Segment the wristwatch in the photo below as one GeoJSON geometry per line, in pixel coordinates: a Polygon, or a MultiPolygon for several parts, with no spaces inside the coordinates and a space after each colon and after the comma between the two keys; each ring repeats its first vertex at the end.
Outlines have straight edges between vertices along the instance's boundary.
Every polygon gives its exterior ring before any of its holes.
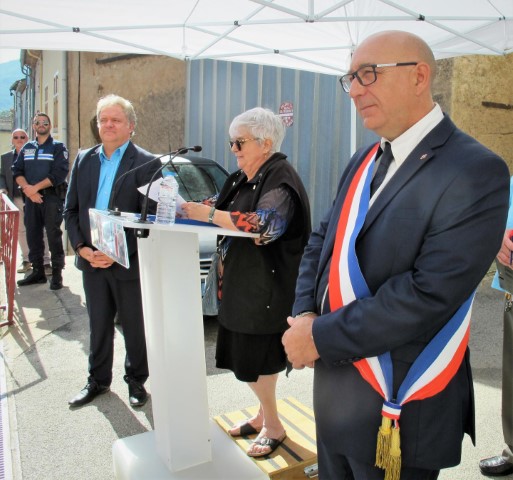
{"type": "Polygon", "coordinates": [[[214,216],[215,214],[215,210],[216,210],[214,206],[210,210],[208,218],[208,223],[213,223],[214,216]]]}

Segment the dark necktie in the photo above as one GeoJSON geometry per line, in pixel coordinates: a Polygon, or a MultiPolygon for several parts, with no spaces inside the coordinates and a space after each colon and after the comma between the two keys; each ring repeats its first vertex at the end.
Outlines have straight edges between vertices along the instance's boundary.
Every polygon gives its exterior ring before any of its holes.
{"type": "Polygon", "coordinates": [[[393,159],[394,159],[391,148],[391,144],[389,142],[385,142],[385,147],[383,152],[380,158],[380,162],[371,183],[371,198],[384,180],[386,176],[389,167],[393,159]]]}

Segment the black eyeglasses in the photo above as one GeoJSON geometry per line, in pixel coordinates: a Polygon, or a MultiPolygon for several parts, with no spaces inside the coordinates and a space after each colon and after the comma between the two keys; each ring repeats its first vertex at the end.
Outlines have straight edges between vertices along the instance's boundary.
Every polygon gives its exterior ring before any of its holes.
{"type": "Polygon", "coordinates": [[[339,79],[340,84],[345,92],[349,93],[353,81],[356,77],[361,86],[367,86],[376,82],[377,76],[376,68],[408,66],[414,66],[418,64],[418,62],[402,62],[398,63],[378,64],[365,65],[353,72],[346,74],[339,79]]]}
{"type": "Polygon", "coordinates": [[[20,139],[25,139],[28,137],[24,136],[13,136],[13,139],[17,140],[20,139]]]}
{"type": "Polygon", "coordinates": [[[242,147],[243,144],[249,141],[260,140],[259,138],[252,138],[248,139],[238,139],[234,141],[229,141],[230,148],[233,148],[234,144],[235,145],[237,149],[236,151],[241,151],[242,147]]]}
{"type": "Polygon", "coordinates": [[[36,121],[32,123],[34,124],[32,125],[39,126],[48,126],[50,125],[49,122],[46,121],[42,122],[36,121]]]}

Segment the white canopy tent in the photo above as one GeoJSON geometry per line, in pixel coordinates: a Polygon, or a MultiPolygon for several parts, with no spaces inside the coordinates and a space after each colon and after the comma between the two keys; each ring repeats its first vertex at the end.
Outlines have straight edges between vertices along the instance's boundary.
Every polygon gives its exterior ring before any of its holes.
{"type": "Polygon", "coordinates": [[[489,54],[500,55],[513,52],[513,0],[230,0],[75,0],[23,1],[3,0],[0,9],[0,48],[132,53],[165,55],[185,60],[205,58],[254,63],[333,74],[346,72],[351,51],[367,36],[380,30],[397,29],[417,33],[430,44],[437,58],[471,54],[489,54]]]}

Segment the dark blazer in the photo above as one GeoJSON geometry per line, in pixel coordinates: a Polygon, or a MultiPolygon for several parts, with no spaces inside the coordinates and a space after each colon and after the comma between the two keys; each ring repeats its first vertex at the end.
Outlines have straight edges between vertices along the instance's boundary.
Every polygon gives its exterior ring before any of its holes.
{"type": "MultiPolygon", "coordinates": [[[[12,165],[14,157],[14,153],[12,150],[1,155],[1,162],[0,185],[0,189],[6,189],[8,193],[9,198],[13,198],[17,192],[19,192],[18,187],[14,179],[12,171],[12,165]]],[[[22,196],[21,195],[16,195],[17,196],[22,196]]]]}
{"type": "MultiPolygon", "coordinates": [[[[314,403],[319,439],[342,454],[374,465],[377,433],[381,420],[382,398],[362,379],[352,363],[359,358],[376,356],[390,350],[394,366],[394,395],[414,360],[428,342],[478,286],[500,248],[508,210],[509,172],[503,160],[455,127],[447,116],[414,150],[384,188],[369,210],[356,244],[360,267],[372,295],[331,313],[328,301],[321,310],[341,205],[354,172],[371,148],[356,153],[342,177],[334,204],[310,239],[301,263],[293,312],[312,311],[322,313],[313,326],[313,337],[321,358],[315,365],[314,403]]],[[[403,466],[438,470],[460,462],[462,436],[465,432],[474,437],[473,387],[468,352],[466,358],[445,390],[431,398],[406,404],[403,408],[400,423],[403,466]]]]}
{"type": "MultiPolygon", "coordinates": [[[[98,188],[100,169],[100,144],[92,148],[79,153],[73,165],[65,204],[64,217],[70,243],[74,249],[81,244],[92,247],[89,217],[89,209],[95,207],[98,188]]],[[[148,183],[154,172],[162,166],[158,161],[150,162],[155,156],[130,142],[122,158],[114,180],[115,196],[113,203],[120,210],[126,212],[140,213],[142,208],[144,196],[136,189],[148,183]],[[126,176],[117,184],[117,179],[126,172],[150,161],[147,168],[143,167],[126,176]]],[[[118,279],[133,279],[139,277],[139,269],[137,253],[137,240],[132,229],[126,229],[130,268],[126,269],[115,262],[110,268],[118,279]]],[[[80,256],[76,256],[76,267],[83,271],[94,271],[90,264],[80,256]]],[[[153,212],[155,203],[150,200],[153,205],[149,207],[153,212]]]]}

